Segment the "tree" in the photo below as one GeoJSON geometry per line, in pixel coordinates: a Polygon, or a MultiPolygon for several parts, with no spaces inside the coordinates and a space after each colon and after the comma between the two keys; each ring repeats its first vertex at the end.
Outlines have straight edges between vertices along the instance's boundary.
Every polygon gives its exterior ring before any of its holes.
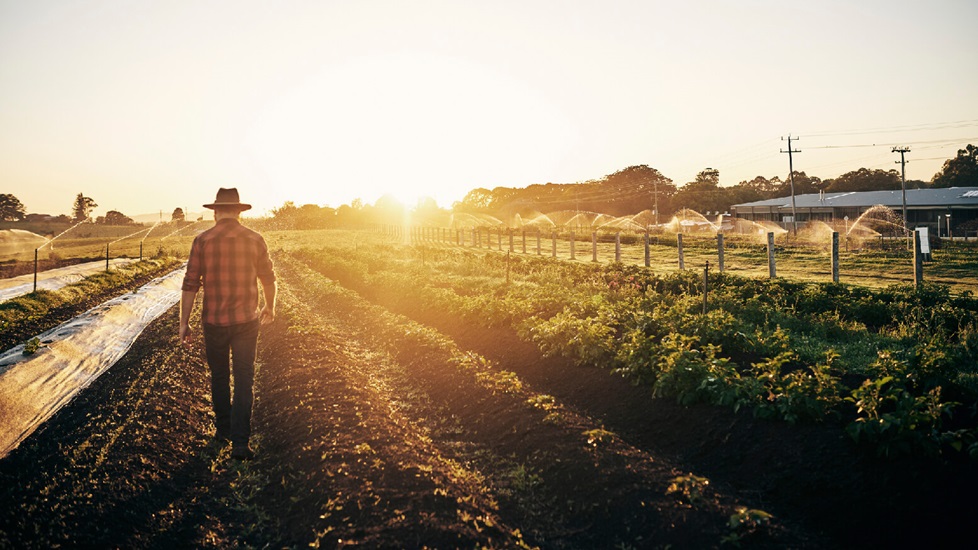
{"type": "Polygon", "coordinates": [[[135,224],[134,220],[118,211],[109,210],[104,217],[99,217],[95,223],[101,223],[107,225],[133,225],[135,224]]]}
{"type": "Polygon", "coordinates": [[[466,212],[470,213],[486,211],[492,206],[494,196],[490,190],[483,188],[477,188],[469,191],[461,201],[458,201],[453,204],[453,209],[458,212],[466,212]]]}
{"type": "Polygon", "coordinates": [[[706,168],[697,174],[694,180],[685,184],[677,193],[675,199],[675,204],[682,208],[689,208],[701,212],[709,212],[725,210],[729,208],[727,192],[719,187],[719,171],[712,168],[706,168]]]}
{"type": "Polygon", "coordinates": [[[25,209],[22,203],[13,194],[0,194],[0,221],[18,221],[23,219],[26,215],[25,209]]]}
{"type": "Polygon", "coordinates": [[[859,168],[861,169],[843,174],[836,178],[825,181],[825,191],[830,192],[851,192],[862,191],[893,190],[902,189],[900,173],[895,168],[888,171],[876,169],[859,168]]]}
{"type": "Polygon", "coordinates": [[[613,173],[605,177],[603,182],[599,182],[603,195],[611,197],[606,200],[608,206],[595,209],[617,215],[633,214],[645,209],[653,210],[657,207],[660,212],[671,212],[672,197],[676,195],[677,189],[670,178],[666,177],[657,170],[646,165],[633,165],[613,173]]]}
{"type": "Polygon", "coordinates": [[[958,150],[956,157],[947,160],[940,171],[934,176],[932,182],[934,188],[967,187],[978,187],[978,147],[970,144],[964,149],[958,150]]]}
{"type": "MultiPolygon", "coordinates": [[[[794,192],[795,196],[806,194],[818,193],[823,187],[822,180],[815,176],[808,177],[804,171],[800,172],[794,171],[794,192]]],[[[791,185],[792,187],[791,174],[782,182],[782,186],[776,196],[781,197],[787,197],[791,196],[791,185]]]]}
{"type": "Polygon", "coordinates": [[[186,219],[186,214],[180,206],[174,209],[171,215],[171,222],[184,222],[186,219]]]}
{"type": "Polygon", "coordinates": [[[89,219],[92,210],[98,206],[94,201],[94,200],[79,193],[76,197],[72,209],[72,218],[74,222],[80,222],[89,219]]]}

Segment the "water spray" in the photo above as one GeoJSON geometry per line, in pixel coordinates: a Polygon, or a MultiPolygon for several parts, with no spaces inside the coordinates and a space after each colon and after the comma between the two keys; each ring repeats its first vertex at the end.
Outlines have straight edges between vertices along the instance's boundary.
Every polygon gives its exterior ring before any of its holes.
{"type": "Polygon", "coordinates": [[[38,260],[38,251],[65,234],[77,227],[85,223],[89,223],[91,220],[85,219],[68,228],[52,238],[46,241],[35,249],[34,266],[34,273],[33,292],[36,292],[37,288],[38,260]]]}

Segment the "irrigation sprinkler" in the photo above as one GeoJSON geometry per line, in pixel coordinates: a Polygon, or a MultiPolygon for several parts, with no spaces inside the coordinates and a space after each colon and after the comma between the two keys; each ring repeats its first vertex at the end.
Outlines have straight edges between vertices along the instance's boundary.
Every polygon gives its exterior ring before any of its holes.
{"type": "Polygon", "coordinates": [[[107,243],[106,246],[106,255],[105,257],[106,261],[106,265],[105,270],[107,273],[109,270],[109,243],[107,243]]]}
{"type": "Polygon", "coordinates": [[[39,248],[36,248],[34,255],[34,269],[33,288],[33,292],[36,292],[37,288],[37,284],[38,262],[38,252],[39,248]]]}
{"type": "Polygon", "coordinates": [[[768,232],[767,237],[767,245],[769,269],[769,277],[772,279],[776,278],[776,269],[774,252],[775,244],[775,236],[774,232],[768,232]]]}

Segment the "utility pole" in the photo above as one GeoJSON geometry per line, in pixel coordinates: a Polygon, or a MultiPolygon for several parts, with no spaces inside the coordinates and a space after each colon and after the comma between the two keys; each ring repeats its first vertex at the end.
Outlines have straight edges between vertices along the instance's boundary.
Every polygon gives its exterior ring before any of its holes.
{"type": "Polygon", "coordinates": [[[901,159],[899,162],[901,165],[901,177],[902,199],[902,212],[905,234],[908,232],[908,221],[906,205],[905,167],[906,162],[904,154],[910,152],[910,148],[905,146],[906,147],[894,147],[891,151],[900,153],[901,159]]]}
{"type": "Polygon", "coordinates": [[[781,149],[780,152],[789,154],[789,176],[791,192],[792,218],[792,222],[793,234],[797,234],[797,219],[795,193],[794,180],[793,159],[792,154],[802,152],[799,150],[793,150],[791,144],[792,138],[790,133],[787,138],[788,146],[788,151],[781,149]]]}

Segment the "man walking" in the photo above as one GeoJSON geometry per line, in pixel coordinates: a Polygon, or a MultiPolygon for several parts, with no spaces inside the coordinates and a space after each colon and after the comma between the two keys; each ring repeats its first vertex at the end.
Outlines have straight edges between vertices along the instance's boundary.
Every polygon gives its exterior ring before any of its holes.
{"type": "Polygon", "coordinates": [[[231,458],[241,460],[252,459],[254,454],[249,445],[253,396],[254,365],[259,325],[272,322],[275,316],[276,280],[263,236],[239,224],[239,214],[252,206],[240,202],[237,188],[220,188],[214,202],[203,206],[214,210],[215,226],[197,236],[193,241],[182,289],[179,336],[184,345],[189,346],[192,341],[189,321],[197,291],[203,286],[204,291],[202,316],[206,358],[211,372],[211,388],[217,439],[232,443],[231,458]],[[259,312],[258,280],[262,285],[265,303],[259,312]],[[230,384],[233,364],[234,393],[232,402],[230,384]]]}

